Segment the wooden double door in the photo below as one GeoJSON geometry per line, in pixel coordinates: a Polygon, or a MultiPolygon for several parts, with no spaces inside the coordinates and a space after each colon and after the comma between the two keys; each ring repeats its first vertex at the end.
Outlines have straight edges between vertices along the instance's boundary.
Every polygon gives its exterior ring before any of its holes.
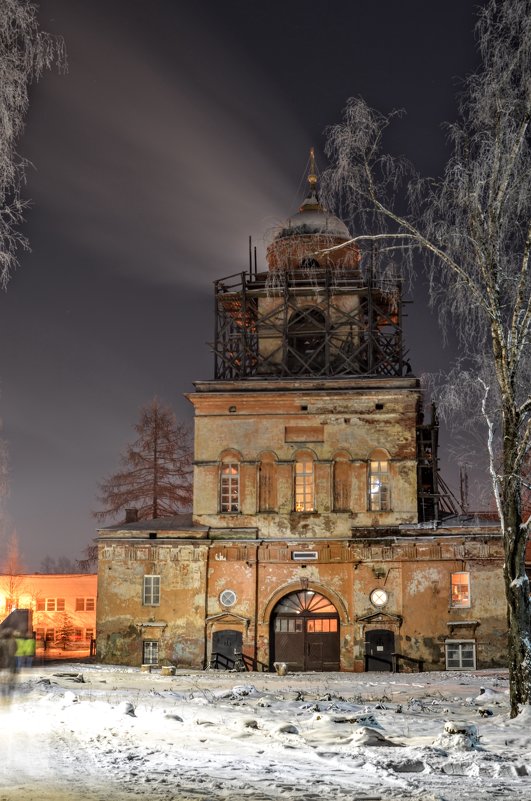
{"type": "Polygon", "coordinates": [[[340,666],[339,616],[336,609],[326,597],[319,593],[306,590],[302,590],[283,597],[272,614],[271,637],[272,648],[271,662],[285,662],[289,670],[302,671],[338,671],[340,666]]]}

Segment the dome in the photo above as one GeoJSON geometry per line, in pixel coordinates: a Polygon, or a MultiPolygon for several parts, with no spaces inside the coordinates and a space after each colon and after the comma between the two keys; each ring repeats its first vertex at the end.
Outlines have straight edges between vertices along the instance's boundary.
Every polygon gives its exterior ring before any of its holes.
{"type": "Polygon", "coordinates": [[[350,233],[344,222],[324,208],[319,199],[317,188],[317,178],[313,148],[310,153],[310,170],[307,178],[308,184],[307,195],[296,213],[271,232],[272,236],[267,252],[269,270],[306,268],[310,265],[315,268],[329,268],[334,267],[355,268],[359,265],[360,255],[359,248],[351,239],[350,233]]]}
{"type": "Polygon", "coordinates": [[[279,239],[289,236],[297,235],[322,234],[335,237],[340,237],[346,240],[351,238],[347,226],[336,216],[328,212],[317,202],[316,204],[308,202],[313,200],[312,196],[308,196],[301,206],[299,212],[287,219],[275,235],[274,240],[279,239]]]}

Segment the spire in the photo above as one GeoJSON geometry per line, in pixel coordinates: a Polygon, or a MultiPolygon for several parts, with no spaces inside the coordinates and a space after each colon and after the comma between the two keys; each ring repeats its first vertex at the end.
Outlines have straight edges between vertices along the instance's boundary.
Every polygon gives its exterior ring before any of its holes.
{"type": "Polygon", "coordinates": [[[312,147],[310,150],[309,169],[307,178],[308,186],[308,190],[307,195],[299,209],[301,212],[308,211],[323,211],[323,207],[320,205],[317,188],[318,179],[314,148],[312,147]]]}

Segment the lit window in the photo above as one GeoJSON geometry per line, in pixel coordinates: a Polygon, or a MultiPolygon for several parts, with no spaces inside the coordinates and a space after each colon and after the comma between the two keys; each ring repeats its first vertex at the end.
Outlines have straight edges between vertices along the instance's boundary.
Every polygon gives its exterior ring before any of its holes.
{"type": "Polygon", "coordinates": [[[85,606],[85,610],[88,611],[94,611],[95,609],[95,599],[93,598],[87,598],[86,601],[85,606]]]}
{"type": "Polygon", "coordinates": [[[76,598],[75,605],[75,611],[84,611],[85,607],[84,603],[84,598],[76,598]]]}
{"type": "Polygon", "coordinates": [[[471,602],[470,597],[470,574],[467,572],[460,572],[451,574],[451,601],[450,605],[453,607],[470,607],[471,602]]]}
{"type": "Polygon", "coordinates": [[[143,664],[152,665],[157,665],[159,657],[159,645],[158,641],[143,641],[143,664]]]}
{"type": "Polygon", "coordinates": [[[55,611],[55,599],[47,599],[46,602],[46,611],[55,611]]]}
{"type": "Polygon", "coordinates": [[[58,598],[56,603],[56,607],[57,611],[65,611],[65,599],[63,598],[58,598]]]}
{"type": "Polygon", "coordinates": [[[311,460],[297,461],[295,465],[295,512],[305,512],[314,511],[314,486],[313,463],[312,459],[311,460]]]}
{"type": "Polygon", "coordinates": [[[150,606],[155,606],[160,604],[160,576],[152,575],[145,575],[143,582],[143,605],[150,606]]]}
{"type": "Polygon", "coordinates": [[[371,460],[369,466],[369,511],[389,511],[390,507],[390,494],[389,479],[388,460],[371,460]]]}
{"type": "Polygon", "coordinates": [[[446,641],[445,645],[446,655],[446,670],[453,670],[476,669],[476,656],[475,641],[471,640],[456,640],[452,641],[446,641]]]}
{"type": "Polygon", "coordinates": [[[240,502],[239,493],[239,463],[228,463],[222,465],[221,472],[220,503],[221,512],[239,512],[239,506],[240,502]]]}

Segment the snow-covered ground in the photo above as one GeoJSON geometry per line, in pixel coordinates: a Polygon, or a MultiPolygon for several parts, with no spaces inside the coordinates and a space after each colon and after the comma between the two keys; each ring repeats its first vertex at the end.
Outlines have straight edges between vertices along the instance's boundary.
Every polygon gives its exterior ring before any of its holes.
{"type": "Polygon", "coordinates": [[[366,801],[370,799],[438,801],[505,799],[531,801],[531,707],[511,721],[508,715],[507,673],[503,671],[393,675],[386,673],[354,674],[270,674],[209,672],[178,672],[174,677],[143,673],[136,669],[69,664],[22,671],[10,700],[0,699],[0,801],[123,801],[134,798],[163,799],[167,801],[232,801],[281,799],[288,801],[366,801]]]}

